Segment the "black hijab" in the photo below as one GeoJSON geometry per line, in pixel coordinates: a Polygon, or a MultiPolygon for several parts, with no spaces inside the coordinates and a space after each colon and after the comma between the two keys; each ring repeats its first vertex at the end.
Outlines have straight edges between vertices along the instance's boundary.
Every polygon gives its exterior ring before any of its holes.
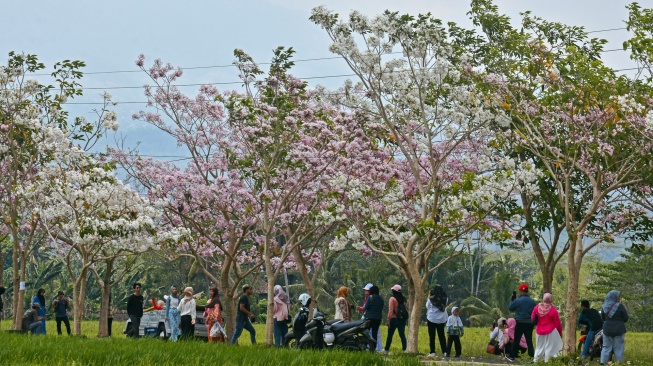
{"type": "Polygon", "coordinates": [[[446,307],[447,297],[446,293],[441,285],[437,284],[430,292],[429,299],[433,305],[441,311],[444,311],[445,307],[446,307]]]}

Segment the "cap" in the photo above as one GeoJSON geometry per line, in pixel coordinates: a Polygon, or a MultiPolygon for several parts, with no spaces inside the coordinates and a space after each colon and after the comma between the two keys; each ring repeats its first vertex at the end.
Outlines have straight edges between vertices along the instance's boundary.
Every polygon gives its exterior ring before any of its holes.
{"type": "Polygon", "coordinates": [[[252,287],[248,284],[245,284],[242,286],[242,290],[243,292],[252,287]]]}
{"type": "Polygon", "coordinates": [[[371,283],[369,283],[365,285],[364,290],[368,291],[372,288],[373,284],[371,283]]]}
{"type": "Polygon", "coordinates": [[[400,285],[396,284],[395,285],[391,287],[391,290],[399,292],[401,292],[402,288],[400,285]]]}
{"type": "Polygon", "coordinates": [[[529,290],[528,284],[524,283],[519,286],[519,291],[523,291],[525,292],[529,290]]]}
{"type": "Polygon", "coordinates": [[[32,308],[40,308],[40,304],[36,302],[32,304],[32,308]]]}
{"type": "Polygon", "coordinates": [[[64,292],[62,291],[58,291],[57,296],[62,295],[64,295],[64,292]]]}

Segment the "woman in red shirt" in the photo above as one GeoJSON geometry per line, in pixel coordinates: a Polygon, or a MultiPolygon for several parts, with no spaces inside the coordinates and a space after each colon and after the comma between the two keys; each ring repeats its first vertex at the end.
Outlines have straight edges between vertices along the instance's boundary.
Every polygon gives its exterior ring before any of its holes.
{"type": "Polygon", "coordinates": [[[536,324],[536,347],[534,357],[535,362],[542,358],[547,363],[550,357],[556,357],[560,352],[563,346],[561,337],[562,331],[562,327],[558,311],[552,304],[552,293],[544,293],[542,302],[537,305],[533,310],[531,317],[536,324]]]}

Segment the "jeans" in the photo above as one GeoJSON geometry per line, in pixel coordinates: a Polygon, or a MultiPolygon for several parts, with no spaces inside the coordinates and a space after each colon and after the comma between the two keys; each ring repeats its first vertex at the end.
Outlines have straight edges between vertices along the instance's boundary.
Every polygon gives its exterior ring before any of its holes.
{"type": "Polygon", "coordinates": [[[603,341],[603,345],[601,353],[601,364],[606,364],[611,358],[611,354],[614,353],[616,362],[624,362],[624,356],[625,334],[618,336],[607,336],[604,334],[602,339],[603,341]]]}
{"type": "Polygon", "coordinates": [[[427,320],[429,339],[430,353],[435,353],[435,348],[436,329],[437,331],[437,336],[439,339],[440,347],[443,354],[447,353],[447,349],[445,335],[445,323],[433,323],[427,320]]]}
{"type": "Polygon", "coordinates": [[[68,335],[72,335],[71,334],[70,324],[68,316],[63,316],[65,317],[56,317],[57,331],[58,335],[62,335],[61,323],[63,322],[66,328],[67,332],[68,335]]]}
{"type": "Polygon", "coordinates": [[[287,333],[288,333],[288,325],[285,320],[278,321],[277,319],[274,319],[274,341],[276,346],[283,346],[284,344],[284,338],[287,333]]]}
{"type": "Polygon", "coordinates": [[[593,330],[589,330],[586,336],[585,342],[582,350],[581,357],[584,358],[588,357],[589,353],[589,349],[591,345],[594,340],[595,335],[595,331],[593,330]]]}
{"type": "Polygon", "coordinates": [[[126,334],[131,337],[137,338],[140,336],[140,332],[139,328],[140,328],[141,317],[140,317],[133,315],[129,315],[129,318],[131,321],[132,328],[130,333],[126,334]]]}
{"type": "Polygon", "coordinates": [[[238,339],[242,333],[243,329],[247,330],[250,334],[251,342],[252,344],[256,344],[256,332],[249,318],[245,320],[237,320],[234,333],[230,342],[230,344],[234,344],[238,339]]]}
{"type": "Polygon", "coordinates": [[[407,319],[402,319],[392,318],[389,325],[385,348],[386,351],[389,351],[392,340],[395,330],[397,330],[399,334],[401,340],[402,346],[402,350],[405,351],[407,344],[405,334],[405,330],[407,319]]]}
{"type": "Polygon", "coordinates": [[[42,334],[43,329],[42,328],[43,326],[41,321],[36,321],[38,322],[34,322],[29,325],[29,331],[33,332],[31,333],[34,334],[42,334]]]}
{"type": "Polygon", "coordinates": [[[370,328],[370,332],[371,336],[375,338],[377,342],[377,351],[381,350],[382,349],[380,336],[380,328],[381,320],[379,319],[369,319],[370,328]]]}
{"type": "Polygon", "coordinates": [[[527,344],[528,353],[529,357],[534,358],[534,349],[532,336],[534,324],[532,323],[521,322],[517,321],[516,328],[515,326],[514,341],[512,347],[510,351],[510,357],[515,358],[519,350],[519,345],[522,335],[524,336],[527,344]]]}

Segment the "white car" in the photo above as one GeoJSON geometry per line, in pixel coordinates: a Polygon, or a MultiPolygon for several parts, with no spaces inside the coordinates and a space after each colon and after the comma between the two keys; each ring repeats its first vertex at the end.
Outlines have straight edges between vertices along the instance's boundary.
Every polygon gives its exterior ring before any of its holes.
{"type": "MultiPolygon", "coordinates": [[[[140,336],[157,336],[164,339],[168,339],[171,333],[169,324],[165,320],[165,310],[145,310],[140,322],[139,333],[140,336]]],[[[200,338],[207,339],[207,330],[203,316],[204,306],[196,306],[196,320],[194,336],[200,338]]],[[[130,319],[127,319],[123,333],[127,334],[131,331],[132,325],[130,319]]]]}

